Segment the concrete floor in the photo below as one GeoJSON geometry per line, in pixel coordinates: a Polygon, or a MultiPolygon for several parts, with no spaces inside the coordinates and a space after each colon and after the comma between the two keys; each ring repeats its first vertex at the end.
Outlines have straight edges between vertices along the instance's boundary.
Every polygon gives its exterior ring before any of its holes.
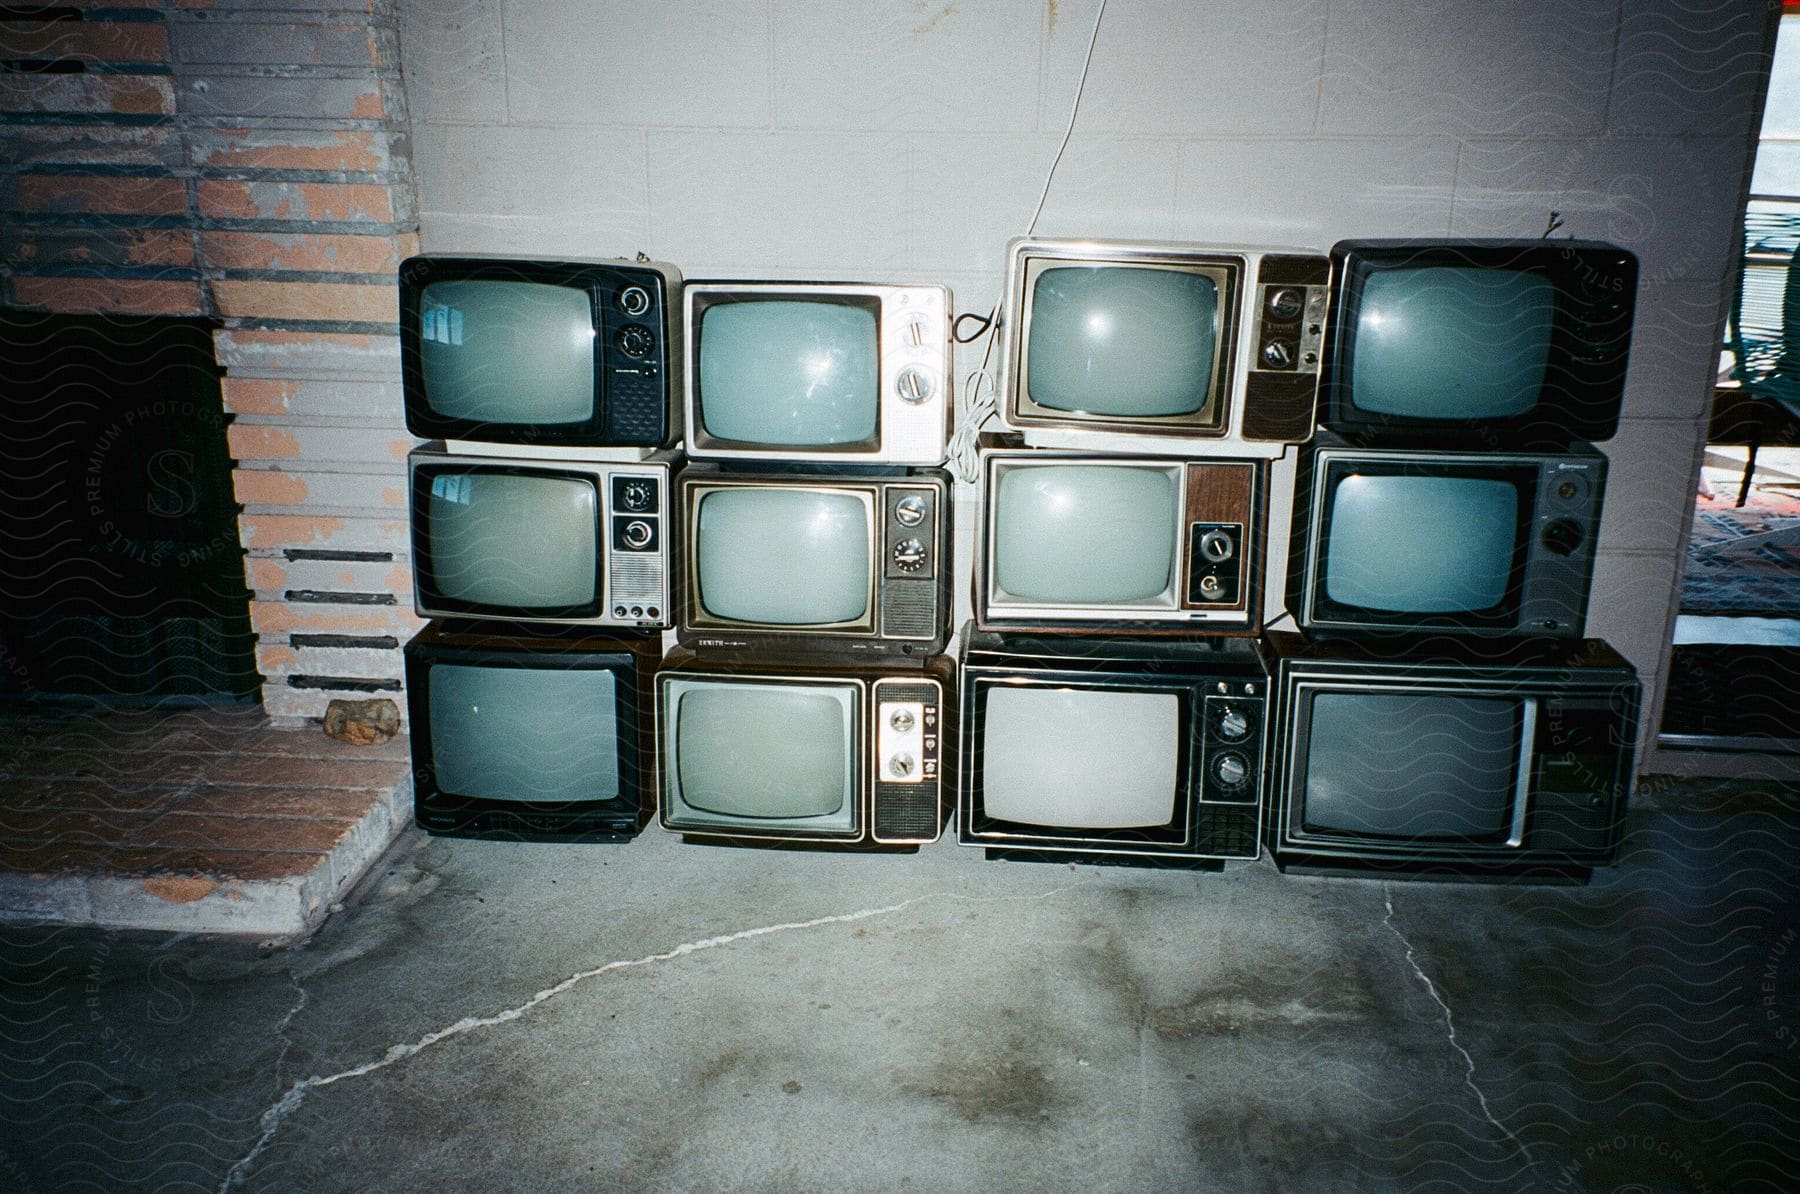
{"type": "Polygon", "coordinates": [[[655,831],[627,847],[494,844],[403,835],[359,896],[303,947],[79,929],[0,928],[0,1185],[7,1189],[606,1190],[1790,1190],[1800,1158],[1800,788],[1650,781],[1636,806],[1626,860],[1585,888],[1516,888],[1283,877],[1264,862],[1213,874],[992,862],[946,841],[907,858],[690,847],[655,831]]]}

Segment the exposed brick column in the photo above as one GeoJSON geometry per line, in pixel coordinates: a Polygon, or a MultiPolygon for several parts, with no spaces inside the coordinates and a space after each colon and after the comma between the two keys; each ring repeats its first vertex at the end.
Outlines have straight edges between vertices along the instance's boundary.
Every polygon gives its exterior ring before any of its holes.
{"type": "Polygon", "coordinates": [[[417,223],[393,0],[91,0],[11,11],[0,22],[0,150],[0,303],[47,311],[216,316],[240,519],[266,709],[280,719],[318,716],[331,696],[397,690],[401,673],[397,647],[420,623],[411,615],[403,485],[404,434],[398,385],[394,269],[417,246],[417,223]]]}

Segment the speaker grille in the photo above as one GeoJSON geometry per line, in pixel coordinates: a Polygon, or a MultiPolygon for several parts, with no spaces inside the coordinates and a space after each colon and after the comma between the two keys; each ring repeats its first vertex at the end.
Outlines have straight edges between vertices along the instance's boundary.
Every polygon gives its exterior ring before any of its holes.
{"type": "Polygon", "coordinates": [[[887,580],[882,587],[881,635],[890,638],[935,638],[937,616],[937,586],[935,580],[887,580]]]}
{"type": "Polygon", "coordinates": [[[1254,804],[1229,808],[1201,806],[1195,813],[1196,853],[1202,856],[1255,859],[1259,853],[1257,808],[1254,804]]]}
{"type": "Polygon", "coordinates": [[[1299,442],[1308,439],[1313,429],[1319,378],[1316,374],[1285,375],[1253,373],[1246,381],[1242,434],[1245,439],[1259,441],[1299,442]]]}
{"type": "Polygon", "coordinates": [[[657,555],[615,553],[610,560],[609,575],[611,583],[611,595],[614,602],[622,601],[645,602],[659,606],[666,605],[664,598],[664,561],[657,555]]]}
{"type": "Polygon", "coordinates": [[[935,840],[940,830],[940,783],[899,784],[878,782],[875,787],[875,836],[882,841],[935,840]]]}

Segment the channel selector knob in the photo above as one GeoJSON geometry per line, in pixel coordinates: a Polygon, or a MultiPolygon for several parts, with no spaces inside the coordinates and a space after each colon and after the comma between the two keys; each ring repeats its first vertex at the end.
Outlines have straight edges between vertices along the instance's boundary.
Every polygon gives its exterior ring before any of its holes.
{"type": "Polygon", "coordinates": [[[1217,731],[1220,737],[1233,742],[1239,741],[1246,737],[1250,730],[1250,720],[1246,714],[1237,708],[1228,706],[1219,714],[1216,724],[1217,731]]]}
{"type": "Polygon", "coordinates": [[[894,711],[889,718],[889,724],[896,732],[903,733],[909,732],[917,722],[911,710],[902,708],[894,711]]]}
{"type": "Polygon", "coordinates": [[[1219,530],[1210,530],[1202,536],[1199,543],[1200,552],[1206,560],[1215,563],[1225,562],[1233,555],[1234,547],[1230,536],[1219,530]]]}
{"type": "Polygon", "coordinates": [[[654,498],[655,491],[652,482],[641,480],[627,480],[620,488],[620,503],[623,508],[632,511],[642,511],[648,509],[654,498]]]}
{"type": "Polygon", "coordinates": [[[1558,556],[1568,556],[1580,547],[1585,537],[1582,529],[1576,522],[1566,519],[1556,519],[1547,524],[1542,533],[1542,543],[1547,550],[1558,556]]]}
{"type": "Polygon", "coordinates": [[[927,557],[927,550],[923,542],[917,538],[907,538],[896,544],[891,551],[894,564],[904,572],[918,572],[925,564],[927,557]]]}
{"type": "Polygon", "coordinates": [[[629,357],[641,358],[650,354],[655,347],[655,335],[649,328],[639,324],[629,324],[619,330],[616,336],[615,342],[620,351],[629,357]]]}
{"type": "Polygon", "coordinates": [[[623,530],[623,538],[627,546],[636,549],[642,549],[650,543],[655,533],[650,523],[640,519],[634,519],[626,524],[623,530]]]}
{"type": "Polygon", "coordinates": [[[649,292],[642,286],[627,286],[619,295],[618,301],[620,309],[629,316],[635,317],[640,316],[647,312],[652,304],[649,292]]]}
{"type": "Polygon", "coordinates": [[[896,778],[906,778],[912,774],[916,766],[916,761],[910,753],[902,751],[891,756],[888,762],[889,774],[896,778]]]}
{"type": "Polygon", "coordinates": [[[1261,361],[1266,367],[1281,369],[1290,368],[1294,363],[1294,346],[1290,341],[1278,338],[1269,340],[1263,347],[1260,354],[1261,361]]]}
{"type": "Polygon", "coordinates": [[[896,378],[895,387],[902,400],[913,405],[921,404],[929,400],[935,393],[935,384],[930,374],[923,370],[915,367],[908,367],[901,370],[896,378]]]}
{"type": "Polygon", "coordinates": [[[1284,287],[1273,291],[1269,296],[1267,302],[1267,309],[1270,314],[1281,320],[1293,320],[1301,314],[1304,306],[1304,297],[1299,290],[1284,287]]]}
{"type": "Polygon", "coordinates": [[[926,502],[921,498],[916,496],[908,496],[900,499],[894,506],[894,517],[902,526],[915,527],[923,523],[927,510],[926,502]]]}
{"type": "Polygon", "coordinates": [[[1249,765],[1242,755],[1234,753],[1227,753],[1218,757],[1211,768],[1215,778],[1223,787],[1234,788],[1241,786],[1249,778],[1249,765]]]}

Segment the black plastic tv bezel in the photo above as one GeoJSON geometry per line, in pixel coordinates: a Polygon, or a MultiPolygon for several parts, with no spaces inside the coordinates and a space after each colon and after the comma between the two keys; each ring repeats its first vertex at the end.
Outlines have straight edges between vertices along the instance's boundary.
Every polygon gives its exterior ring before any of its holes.
{"type": "Polygon", "coordinates": [[[1526,573],[1532,550],[1540,469],[1505,458],[1491,464],[1469,461],[1327,461],[1322,479],[1310,468],[1307,476],[1323,489],[1318,505],[1321,512],[1320,525],[1312,527],[1310,501],[1305,514],[1308,547],[1298,559],[1311,571],[1316,585],[1305,613],[1309,622],[1321,624],[1330,632],[1345,624],[1375,631],[1506,632],[1518,628],[1524,597],[1526,573]],[[1437,613],[1379,610],[1336,601],[1328,596],[1330,534],[1334,517],[1333,496],[1338,485],[1349,476],[1432,477],[1503,481],[1513,485],[1519,498],[1514,525],[1514,538],[1504,592],[1499,601],[1485,609],[1437,613]]]}
{"type": "Polygon", "coordinates": [[[1625,389],[1639,270],[1634,253],[1606,242],[1566,240],[1370,239],[1340,241],[1331,252],[1334,291],[1327,321],[1319,399],[1319,424],[1355,444],[1429,444],[1555,451],[1574,443],[1606,441],[1616,433],[1625,389]],[[1356,406],[1353,384],[1356,323],[1368,278],[1387,269],[1445,267],[1521,270],[1549,277],[1558,296],[1546,377],[1535,409],[1514,416],[1427,419],[1372,412],[1356,406]]]}
{"type": "Polygon", "coordinates": [[[605,528],[607,501],[599,477],[577,469],[557,468],[553,461],[506,464],[447,456],[440,459],[417,462],[412,469],[409,519],[413,557],[413,569],[421,606],[438,616],[545,621],[578,621],[602,618],[606,612],[605,568],[612,547],[605,528]],[[532,607],[487,605],[446,596],[437,583],[432,551],[430,505],[432,482],[441,475],[501,475],[577,481],[589,485],[595,493],[593,601],[579,605],[532,607]]]}
{"type": "Polygon", "coordinates": [[[403,653],[409,714],[415,821],[422,830],[438,835],[529,841],[625,841],[639,834],[653,814],[644,752],[653,716],[646,703],[648,676],[643,647],[626,641],[602,646],[590,638],[561,639],[551,636],[497,642],[483,630],[467,643],[447,642],[436,624],[407,643],[403,653]],[[619,795],[603,799],[572,801],[507,800],[450,793],[438,786],[432,750],[433,730],[429,676],[433,667],[442,665],[529,670],[607,671],[615,674],[615,724],[619,795]]]}
{"type": "Polygon", "coordinates": [[[661,268],[625,262],[582,262],[518,258],[422,255],[407,259],[399,269],[399,334],[404,415],[408,431],[418,438],[545,446],[657,448],[673,446],[680,423],[671,414],[676,388],[677,319],[671,320],[669,280],[661,268]],[[445,416],[432,408],[423,370],[421,308],[425,288],[434,282],[468,280],[531,282],[578,290],[586,294],[594,339],[593,372],[594,381],[593,410],[588,418],[570,423],[499,423],[445,416]],[[628,324],[650,324],[658,342],[652,355],[641,363],[662,391],[653,437],[610,438],[608,428],[615,397],[609,371],[614,333],[628,324]],[[650,307],[636,316],[618,310],[614,297],[630,287],[641,287],[650,296],[650,307]]]}

